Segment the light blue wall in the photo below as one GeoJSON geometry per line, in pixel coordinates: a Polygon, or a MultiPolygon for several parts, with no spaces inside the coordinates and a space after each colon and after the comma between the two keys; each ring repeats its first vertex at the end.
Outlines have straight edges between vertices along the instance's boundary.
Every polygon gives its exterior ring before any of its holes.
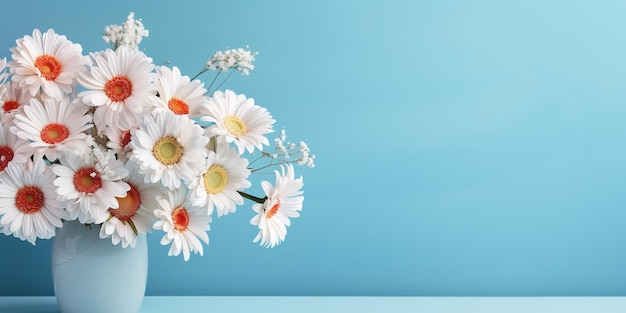
{"type": "MultiPolygon", "coordinates": [[[[259,52],[255,69],[249,77],[234,76],[227,86],[254,98],[268,108],[293,140],[305,140],[318,157],[316,169],[297,168],[305,182],[305,201],[301,218],[294,220],[285,243],[274,249],[263,249],[250,242],[257,232],[247,221],[254,215],[248,202],[235,214],[214,220],[204,257],[193,257],[187,264],[180,258],[167,257],[167,248],[159,245],[160,236],[150,236],[149,295],[626,295],[626,3],[622,1],[355,1],[351,0],[293,1],[113,1],[85,7],[84,1],[15,1],[3,3],[0,42],[6,57],[16,38],[31,33],[33,27],[54,29],[90,51],[107,48],[100,38],[104,25],[121,23],[131,10],[142,20],[151,33],[141,46],[158,62],[170,61],[192,76],[215,50],[249,45],[259,52]]],[[[0,295],[52,295],[49,264],[50,242],[40,241],[36,248],[11,237],[0,237],[0,295]]]]}

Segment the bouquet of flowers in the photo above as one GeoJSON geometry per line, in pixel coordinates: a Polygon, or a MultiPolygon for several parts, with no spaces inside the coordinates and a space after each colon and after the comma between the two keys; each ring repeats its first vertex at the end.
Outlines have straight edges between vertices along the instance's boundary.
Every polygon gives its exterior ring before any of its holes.
{"type": "Polygon", "coordinates": [[[304,142],[296,144],[287,141],[284,128],[273,141],[275,148],[270,152],[262,150],[271,143],[266,136],[272,132],[275,121],[267,109],[256,104],[253,98],[227,90],[212,89],[215,79],[206,87],[197,77],[208,71],[214,71],[216,78],[223,72],[248,74],[257,53],[243,48],[217,52],[193,78],[182,74],[178,67],[158,66],[137,46],[149,33],[132,12],[123,24],[107,26],[103,38],[112,48],[83,55],[82,47],[51,29],[43,33],[36,28],[31,35],[16,40],[16,46],[10,49],[12,59],[0,59],[0,102],[2,106],[0,134],[0,232],[35,244],[37,239],[50,239],[65,221],[77,220],[88,226],[100,224],[99,237],[122,247],[134,247],[137,236],[154,230],[163,232],[161,244],[170,246],[169,255],[183,255],[186,262],[192,253],[203,253],[203,243],[209,244],[208,232],[214,211],[217,217],[232,213],[247,199],[253,202],[254,217],[249,221],[260,230],[253,241],[272,248],[283,241],[291,219],[299,216],[303,201],[303,178],[295,176],[294,165],[314,166],[314,156],[304,142]],[[274,183],[261,181],[264,197],[256,197],[244,191],[251,186],[250,175],[271,166],[277,166],[274,183]]]}

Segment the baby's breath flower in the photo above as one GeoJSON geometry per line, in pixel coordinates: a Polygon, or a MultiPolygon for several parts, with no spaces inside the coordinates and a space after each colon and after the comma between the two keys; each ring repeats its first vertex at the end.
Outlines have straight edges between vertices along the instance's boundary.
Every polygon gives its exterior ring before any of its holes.
{"type": "Polygon", "coordinates": [[[95,163],[96,168],[104,175],[109,178],[116,181],[125,178],[129,171],[125,169],[122,162],[113,162],[116,158],[115,152],[109,149],[103,150],[104,149],[95,143],[92,147],[92,156],[95,163]]]}
{"type": "Polygon", "coordinates": [[[110,43],[112,44],[114,48],[116,48],[116,44],[120,41],[123,33],[123,29],[121,25],[110,25],[105,27],[105,33],[102,38],[106,43],[110,43]]]}
{"type": "Polygon", "coordinates": [[[269,166],[282,164],[293,163],[300,165],[305,165],[311,168],[315,167],[314,161],[315,155],[310,153],[310,150],[307,144],[303,141],[301,141],[297,144],[286,140],[287,136],[284,127],[280,132],[278,137],[274,138],[275,149],[274,153],[268,153],[264,152],[264,156],[268,157],[272,160],[269,166]]]}
{"type": "Polygon", "coordinates": [[[103,37],[104,41],[112,44],[114,50],[121,46],[127,46],[133,49],[138,49],[138,44],[142,41],[142,37],[148,37],[149,31],[145,29],[141,20],[134,20],[134,13],[130,12],[125,22],[121,25],[110,25],[105,28],[105,33],[103,37]]]}
{"type": "Polygon", "coordinates": [[[205,69],[211,70],[224,71],[231,69],[235,69],[245,75],[249,75],[249,71],[254,69],[254,65],[252,64],[258,52],[252,52],[239,47],[238,49],[231,49],[224,51],[217,51],[207,62],[205,69]]]}

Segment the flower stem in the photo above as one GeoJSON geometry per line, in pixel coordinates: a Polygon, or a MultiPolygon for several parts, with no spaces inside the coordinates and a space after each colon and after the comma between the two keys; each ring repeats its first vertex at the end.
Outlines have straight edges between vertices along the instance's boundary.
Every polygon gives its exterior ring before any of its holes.
{"type": "Polygon", "coordinates": [[[200,72],[190,79],[190,81],[192,81],[197,78],[201,75],[207,71],[209,70],[205,68],[204,69],[200,71],[200,72]]]}
{"type": "MultiPolygon", "coordinates": [[[[220,84],[214,89],[217,90],[231,77],[235,70],[233,69],[231,69],[231,70],[226,78],[224,78],[220,84]]],[[[214,84],[212,82],[211,86],[214,84]]],[[[208,88],[209,90],[210,88],[210,87],[208,88]]]]}
{"type": "Polygon", "coordinates": [[[264,198],[259,198],[246,193],[241,191],[238,191],[239,194],[243,197],[254,202],[262,204],[267,200],[267,196],[263,197],[264,198]]]}
{"type": "Polygon", "coordinates": [[[214,76],[211,82],[207,88],[206,87],[207,91],[206,94],[211,94],[211,89],[213,85],[216,81],[217,79],[220,75],[222,71],[218,71],[214,76]]]}
{"type": "Polygon", "coordinates": [[[258,167],[260,168],[251,169],[252,174],[253,173],[263,169],[268,168],[272,166],[275,166],[283,164],[297,163],[297,160],[285,161],[287,160],[280,161],[276,163],[273,163],[273,158],[272,161],[268,164],[264,166],[258,167]]]}
{"type": "Polygon", "coordinates": [[[249,162],[249,166],[250,166],[256,162],[257,161],[261,159],[266,156],[266,152],[262,152],[263,154],[263,155],[258,157],[252,161],[249,162]]]}

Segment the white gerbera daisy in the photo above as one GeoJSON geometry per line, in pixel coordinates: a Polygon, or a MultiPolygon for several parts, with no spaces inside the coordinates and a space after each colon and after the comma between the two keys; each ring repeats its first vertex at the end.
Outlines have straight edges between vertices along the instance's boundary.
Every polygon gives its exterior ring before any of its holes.
{"type": "Polygon", "coordinates": [[[276,178],[276,182],[274,187],[267,181],[262,181],[262,187],[267,197],[263,204],[258,203],[253,205],[253,210],[259,214],[251,219],[250,223],[258,226],[260,230],[253,242],[261,241],[261,245],[267,247],[273,247],[284,241],[287,231],[287,227],[290,226],[290,218],[298,217],[301,210],[304,198],[300,189],[304,186],[302,177],[295,180],[293,166],[287,163],[287,173],[281,165],[282,174],[275,170],[276,178]]]}
{"type": "Polygon", "coordinates": [[[90,54],[94,62],[89,72],[84,73],[78,77],[78,82],[88,90],[79,93],[78,97],[87,105],[96,107],[94,115],[94,123],[100,131],[104,131],[105,127],[117,127],[121,119],[136,118],[156,101],[153,70],[154,66],[151,59],[140,52],[123,46],[114,51],[109,49],[103,52],[90,54]]]}
{"type": "Polygon", "coordinates": [[[119,208],[118,198],[125,197],[130,186],[125,182],[117,178],[125,177],[128,173],[121,162],[112,158],[105,160],[101,159],[97,160],[90,154],[79,155],[67,154],[59,159],[61,165],[54,165],[53,170],[57,177],[54,182],[59,199],[68,201],[67,211],[71,220],[77,219],[84,224],[94,223],[99,224],[103,222],[110,216],[109,208],[119,208]]]}
{"type": "Polygon", "coordinates": [[[7,235],[12,235],[22,240],[26,240],[35,246],[36,238],[49,239],[55,235],[55,228],[62,227],[62,221],[65,217],[64,208],[65,204],[59,201],[52,185],[55,176],[42,158],[36,158],[34,162],[29,159],[23,163],[10,162],[0,177],[0,229],[7,235]]]}
{"type": "Polygon", "coordinates": [[[143,175],[139,174],[136,167],[131,162],[127,162],[129,173],[123,180],[130,186],[130,190],[126,194],[126,196],[116,198],[119,203],[118,208],[109,208],[110,216],[102,225],[100,231],[100,238],[110,238],[115,246],[121,242],[122,247],[135,247],[137,240],[137,236],[145,234],[150,230],[155,219],[153,211],[156,206],[155,195],[159,194],[161,189],[160,185],[144,182],[143,175]]]}
{"type": "Polygon", "coordinates": [[[67,98],[63,98],[61,101],[57,102],[47,99],[42,103],[35,99],[31,99],[29,104],[25,106],[23,113],[18,113],[15,117],[15,126],[11,126],[11,131],[15,133],[21,138],[31,141],[31,145],[35,148],[37,153],[44,154],[48,160],[53,161],[57,159],[59,154],[68,152],[81,153],[88,151],[89,141],[85,131],[91,127],[91,116],[86,113],[89,108],[75,101],[70,104],[67,98]]]}
{"type": "Polygon", "coordinates": [[[135,125],[127,128],[112,127],[105,129],[105,135],[107,136],[108,140],[106,144],[108,148],[115,152],[120,160],[124,162],[127,161],[131,151],[132,151],[130,145],[129,145],[133,131],[139,128],[139,127],[135,125]]]}
{"type": "Polygon", "coordinates": [[[159,182],[169,189],[175,189],[181,187],[181,180],[188,181],[202,171],[208,151],[205,147],[210,139],[203,135],[203,131],[201,127],[185,116],[177,115],[170,111],[163,110],[146,116],[140,128],[132,132],[130,144],[131,150],[130,160],[136,162],[140,167],[139,172],[146,175],[146,180],[153,183],[159,182]]]}
{"type": "Polygon", "coordinates": [[[210,151],[203,170],[189,184],[190,193],[189,197],[194,206],[206,208],[207,214],[211,215],[215,207],[217,210],[218,217],[226,214],[235,212],[236,206],[243,204],[243,198],[238,192],[252,185],[247,179],[251,172],[247,167],[249,163],[247,159],[242,157],[232,148],[226,144],[222,144],[217,147],[217,152],[210,151]]]}
{"type": "Polygon", "coordinates": [[[56,34],[52,28],[43,34],[36,28],[31,36],[26,36],[16,41],[17,46],[10,49],[13,60],[8,63],[13,81],[19,83],[20,87],[28,89],[32,97],[43,91],[44,95],[51,97],[57,101],[61,100],[63,95],[71,92],[77,76],[86,70],[86,66],[89,62],[89,58],[82,55],[82,47],[69,41],[65,36],[56,34]]]}
{"type": "Polygon", "coordinates": [[[29,142],[18,137],[9,130],[9,125],[4,125],[0,126],[0,172],[4,171],[8,164],[12,162],[19,163],[25,163],[34,153],[34,149],[29,143],[29,142]]]}
{"type": "Polygon", "coordinates": [[[156,69],[158,75],[157,80],[157,89],[160,100],[155,103],[159,109],[170,110],[176,114],[181,115],[186,115],[190,118],[195,118],[204,114],[204,107],[208,106],[208,98],[204,95],[207,91],[203,86],[202,82],[198,80],[191,81],[187,75],[183,76],[177,67],[170,68],[165,66],[158,66],[156,69]]]}
{"type": "Polygon", "coordinates": [[[37,96],[31,96],[28,89],[20,87],[16,82],[8,82],[0,86],[0,104],[2,107],[1,114],[3,123],[13,123],[14,116],[19,113],[23,112],[23,107],[28,104],[31,98],[41,99],[37,96]]]}
{"type": "Polygon", "coordinates": [[[202,209],[193,206],[186,198],[185,188],[168,191],[165,196],[158,196],[158,208],[153,213],[160,219],[153,224],[154,230],[161,230],[166,233],[161,240],[161,245],[166,245],[171,244],[168,256],[178,256],[182,251],[185,261],[188,261],[191,252],[198,253],[203,256],[203,248],[201,240],[208,245],[209,239],[207,232],[210,228],[210,224],[212,219],[210,215],[205,214],[202,209]]]}
{"type": "Polygon", "coordinates": [[[267,109],[254,104],[254,98],[245,98],[245,95],[238,95],[229,89],[224,92],[216,91],[210,99],[209,97],[208,115],[201,118],[202,121],[215,123],[207,128],[207,133],[211,135],[217,135],[223,138],[224,141],[228,143],[234,142],[237,147],[240,154],[244,154],[244,149],[251,153],[254,151],[255,147],[262,151],[263,145],[269,145],[269,142],[265,135],[273,131],[272,126],[275,121],[271,116],[267,109]]]}

